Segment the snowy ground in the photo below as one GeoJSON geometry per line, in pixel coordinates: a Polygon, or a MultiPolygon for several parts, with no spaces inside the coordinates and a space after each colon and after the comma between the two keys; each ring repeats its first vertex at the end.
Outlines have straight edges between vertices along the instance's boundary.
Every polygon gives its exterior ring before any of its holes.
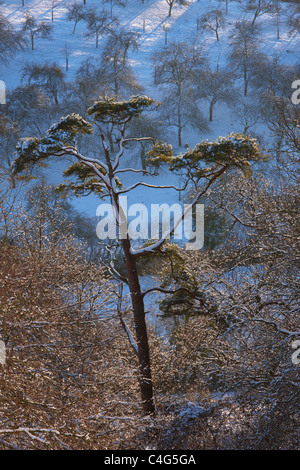
{"type": "MultiPolygon", "coordinates": [[[[164,26],[168,23],[167,41],[187,41],[197,34],[197,19],[210,8],[219,7],[225,11],[225,3],[221,4],[215,0],[191,0],[188,7],[175,6],[172,11],[172,17],[168,18],[168,6],[165,0],[128,0],[126,8],[115,6],[113,12],[119,19],[122,26],[141,34],[141,43],[138,51],[130,53],[131,64],[145,90],[146,95],[159,99],[159,91],[153,85],[150,57],[154,51],[164,46],[166,37],[164,26]]],[[[16,54],[11,63],[5,66],[1,65],[0,79],[4,80],[8,89],[12,89],[20,84],[22,68],[27,63],[57,63],[64,71],[65,59],[63,50],[67,42],[71,50],[71,56],[69,60],[69,70],[66,74],[67,80],[72,80],[82,60],[90,56],[100,56],[101,48],[105,41],[100,39],[99,49],[95,49],[95,40],[85,38],[86,26],[84,22],[78,23],[75,34],[72,34],[73,22],[66,22],[66,6],[72,2],[68,0],[57,1],[54,11],[54,31],[52,40],[36,39],[34,52],[29,48],[16,54]]],[[[277,55],[283,63],[296,64],[299,50],[299,35],[288,36],[285,24],[281,24],[281,38],[277,41],[275,19],[266,14],[258,20],[263,25],[263,39],[261,43],[261,50],[270,56],[277,55]]],[[[210,32],[198,33],[197,40],[204,46],[212,68],[224,65],[233,22],[244,16],[238,3],[230,1],[226,28],[220,31],[220,42],[216,41],[214,34],[210,32]]],[[[213,138],[233,132],[243,131],[243,125],[225,104],[216,105],[215,116],[208,133],[202,135],[186,131],[183,134],[183,141],[191,147],[203,139],[213,138]]],[[[21,6],[21,1],[9,0],[3,2],[2,7],[9,21],[21,27],[25,12],[30,11],[39,20],[51,21],[51,10],[52,0],[25,0],[25,7],[21,6]]],[[[129,202],[151,203],[178,202],[178,194],[173,190],[163,190],[155,191],[143,187],[133,191],[129,198],[129,202]]],[[[91,216],[95,215],[100,200],[94,197],[75,199],[76,208],[91,216]]],[[[169,174],[163,169],[154,182],[180,185],[178,178],[169,174]]],[[[100,0],[87,0],[87,8],[110,9],[110,3],[104,3],[100,0]]],[[[250,130],[263,138],[266,129],[259,126],[250,130]]],[[[132,173],[125,183],[129,184],[137,180],[132,173]]],[[[171,142],[174,137],[170,132],[170,141],[176,148],[176,142],[171,142]]],[[[285,9],[291,8],[290,3],[283,4],[285,9]]],[[[152,178],[145,176],[146,182],[153,182],[152,178]]],[[[207,109],[202,110],[207,114],[207,109]]]]}

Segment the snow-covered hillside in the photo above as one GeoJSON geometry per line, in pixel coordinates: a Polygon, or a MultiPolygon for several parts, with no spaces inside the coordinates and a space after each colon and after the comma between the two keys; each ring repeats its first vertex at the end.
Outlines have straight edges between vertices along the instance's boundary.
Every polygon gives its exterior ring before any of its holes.
{"type": "MultiPolygon", "coordinates": [[[[243,18],[252,19],[252,13],[245,13],[241,8],[243,4],[233,1],[229,2],[227,16],[225,12],[225,3],[214,0],[190,0],[188,6],[174,5],[171,18],[168,14],[169,8],[166,0],[128,0],[125,8],[117,4],[113,6],[113,12],[118,18],[122,27],[141,34],[139,50],[129,52],[130,63],[139,81],[143,85],[145,94],[160,100],[160,91],[153,83],[153,73],[150,59],[154,52],[173,41],[188,41],[194,38],[205,48],[205,53],[213,70],[226,64],[233,25],[236,20],[243,18]],[[197,20],[205,13],[214,8],[220,8],[224,13],[226,24],[220,31],[220,39],[218,42],[212,31],[197,32],[197,20]]],[[[73,35],[73,22],[66,20],[67,6],[74,2],[67,0],[26,0],[23,7],[21,1],[5,0],[1,7],[8,20],[14,25],[21,28],[25,13],[29,12],[35,16],[37,20],[44,20],[51,23],[53,5],[53,33],[51,39],[36,39],[34,51],[30,47],[17,52],[9,64],[0,65],[0,79],[4,81],[9,91],[21,84],[22,70],[25,64],[41,63],[58,64],[64,71],[67,80],[72,80],[82,61],[89,57],[99,58],[106,39],[100,37],[98,49],[95,45],[95,39],[86,37],[86,24],[83,20],[79,22],[73,35]],[[69,71],[65,71],[65,56],[64,49],[67,45],[70,50],[69,71]]],[[[289,3],[282,3],[283,12],[280,27],[280,40],[277,39],[276,18],[265,13],[256,20],[262,26],[260,49],[270,57],[277,57],[282,64],[296,65],[299,51],[299,33],[288,34],[285,17],[293,5],[289,3]]],[[[186,129],[183,136],[184,144],[194,145],[202,139],[213,138],[233,132],[242,132],[244,127],[239,116],[223,103],[216,103],[213,122],[209,123],[209,129],[206,133],[192,132],[186,129]]],[[[89,200],[76,201],[77,207],[94,216],[98,200],[89,197],[89,200]]],[[[166,200],[178,200],[178,194],[165,190],[163,197],[161,192],[151,193],[151,199],[153,203],[161,201],[162,197],[166,200]]],[[[95,7],[100,11],[104,9],[110,11],[110,2],[103,3],[102,0],[86,0],[85,8],[95,7]]],[[[138,192],[133,192],[132,198],[145,203],[149,200],[150,189],[144,188],[138,192]]],[[[267,131],[266,127],[257,122],[250,130],[264,142],[264,135],[267,131]]],[[[179,183],[174,177],[162,172],[157,181],[179,183]]],[[[207,115],[209,106],[204,102],[202,112],[207,115]]],[[[176,147],[173,136],[170,132],[170,142],[176,147]]],[[[253,99],[249,93],[248,104],[253,99]]]]}
{"type": "MultiPolygon", "coordinates": [[[[220,7],[220,3],[213,0],[190,0],[189,6],[174,6],[172,16],[168,18],[168,6],[165,0],[132,0],[128,0],[126,7],[122,8],[116,5],[113,11],[123,27],[141,33],[141,42],[138,52],[131,54],[132,64],[141,81],[146,87],[152,84],[152,74],[149,60],[155,49],[162,47],[165,43],[165,25],[169,26],[167,36],[167,41],[187,41],[197,32],[197,18],[212,8],[220,7]]],[[[71,54],[68,77],[71,78],[82,60],[89,56],[100,56],[101,46],[96,50],[94,40],[85,38],[86,25],[82,22],[78,24],[74,36],[72,33],[73,27],[72,23],[66,21],[66,7],[73,2],[69,0],[55,1],[54,16],[54,32],[51,40],[38,40],[35,51],[19,51],[8,66],[1,65],[1,75],[9,88],[19,85],[21,69],[26,62],[54,61],[63,68],[65,60],[63,50],[66,41],[70,44],[71,54]]],[[[299,51],[299,37],[294,33],[290,38],[283,23],[280,40],[277,41],[275,19],[265,13],[259,20],[263,26],[263,36],[261,44],[261,50],[269,55],[278,55],[284,63],[292,64],[296,62],[299,51]]],[[[238,3],[230,1],[226,27],[222,30],[219,44],[215,39],[214,35],[210,33],[199,34],[199,41],[204,44],[212,64],[222,63],[226,55],[227,45],[230,38],[233,21],[245,16],[238,3]]],[[[2,7],[8,20],[21,27],[25,12],[29,11],[39,20],[51,21],[52,0],[27,0],[24,7],[21,6],[21,1],[17,2],[9,0],[3,3],[2,7]]],[[[111,7],[100,0],[87,0],[86,7],[95,7],[99,9],[107,9],[111,7]]],[[[290,3],[283,4],[283,8],[287,10],[292,7],[290,3]]]]}

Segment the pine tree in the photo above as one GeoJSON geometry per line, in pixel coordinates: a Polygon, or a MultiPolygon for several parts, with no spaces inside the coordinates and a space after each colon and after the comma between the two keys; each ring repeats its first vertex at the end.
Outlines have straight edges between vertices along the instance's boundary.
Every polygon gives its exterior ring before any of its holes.
{"type": "MultiPolygon", "coordinates": [[[[71,156],[77,160],[63,172],[71,181],[68,186],[79,196],[91,191],[100,196],[108,196],[113,207],[116,224],[122,233],[120,242],[126,266],[126,278],[117,274],[113,264],[109,268],[111,273],[116,276],[120,284],[120,297],[118,307],[118,312],[125,330],[138,359],[139,367],[139,382],[144,415],[153,415],[155,411],[154,395],[150,359],[150,352],[145,314],[144,298],[150,291],[157,290],[171,294],[181,290],[192,296],[195,301],[203,302],[203,296],[199,297],[185,286],[181,286],[174,291],[158,288],[142,291],[139,278],[138,260],[155,254],[163,249],[165,242],[175,230],[175,224],[156,241],[144,244],[138,248],[133,245],[120,201],[120,196],[141,185],[156,189],[171,188],[173,185],[153,185],[140,181],[126,188],[119,180],[119,174],[133,171],[143,173],[144,169],[120,168],[120,162],[128,143],[152,141],[149,137],[138,138],[126,136],[126,129],[131,120],[146,110],[152,110],[156,105],[154,100],[145,96],[134,96],[128,101],[119,101],[105,97],[98,100],[88,110],[88,114],[92,116],[100,134],[100,144],[104,161],[84,155],[76,147],[76,136],[81,135],[89,135],[93,133],[93,126],[77,114],[69,115],[50,127],[45,136],[22,139],[17,147],[18,156],[13,166],[14,173],[29,171],[35,165],[44,165],[50,156],[71,156]],[[135,330],[135,341],[121,314],[122,304],[122,282],[127,282],[130,291],[135,330]],[[113,152],[105,134],[106,124],[113,127],[118,150],[113,152]]],[[[183,155],[175,156],[170,145],[157,141],[148,153],[148,164],[155,168],[167,163],[171,170],[186,175],[187,181],[193,180],[197,185],[201,181],[203,185],[194,197],[191,207],[195,206],[214,182],[218,178],[231,168],[239,168],[247,175],[251,173],[249,160],[261,157],[258,147],[254,139],[236,133],[213,142],[203,142],[197,145],[194,150],[189,150],[183,155]]],[[[59,189],[66,189],[63,184],[59,189]]]]}

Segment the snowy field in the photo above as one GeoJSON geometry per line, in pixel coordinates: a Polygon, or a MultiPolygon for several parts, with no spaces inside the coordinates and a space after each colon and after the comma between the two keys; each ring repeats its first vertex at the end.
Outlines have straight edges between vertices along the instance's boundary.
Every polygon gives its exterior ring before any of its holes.
{"type": "MultiPolygon", "coordinates": [[[[241,4],[233,1],[229,2],[227,16],[225,12],[225,3],[212,0],[190,0],[188,7],[175,4],[171,17],[167,16],[169,8],[166,0],[128,0],[125,9],[115,4],[112,12],[119,19],[121,27],[141,34],[139,50],[129,52],[130,64],[139,81],[143,85],[145,94],[158,100],[160,99],[160,89],[153,84],[153,73],[150,59],[154,52],[173,41],[188,41],[194,38],[203,46],[212,70],[225,65],[234,21],[243,18],[252,19],[252,13],[245,13],[241,8],[241,4]],[[220,40],[216,42],[216,37],[211,31],[197,32],[197,19],[212,8],[219,8],[225,13],[226,25],[220,31],[220,40]],[[166,34],[166,24],[168,29],[166,34]]],[[[54,17],[52,39],[36,39],[34,51],[29,47],[17,53],[9,64],[0,66],[0,79],[5,81],[8,91],[21,84],[22,70],[25,64],[42,63],[56,63],[64,70],[66,80],[73,80],[78,69],[83,60],[89,57],[99,58],[106,38],[99,38],[99,47],[95,48],[95,39],[85,37],[86,25],[84,21],[79,22],[73,35],[73,22],[66,21],[67,8],[72,2],[68,0],[55,1],[49,0],[26,0],[23,7],[21,1],[3,1],[2,8],[8,20],[13,24],[21,28],[25,13],[30,12],[38,19],[51,23],[52,5],[55,5],[53,19],[54,17]],[[67,43],[70,50],[69,70],[65,72],[65,61],[64,48],[67,43]]],[[[262,27],[262,35],[260,45],[261,51],[271,57],[277,57],[281,63],[292,65],[297,63],[300,43],[299,34],[289,35],[284,19],[280,27],[280,40],[277,39],[276,22],[274,16],[264,14],[256,20],[262,27]]],[[[187,144],[191,147],[201,140],[209,138],[213,139],[231,132],[242,132],[244,127],[240,119],[226,104],[216,103],[213,122],[209,123],[209,130],[204,133],[195,132],[185,129],[183,133],[183,145],[187,144]]],[[[173,190],[164,190],[154,191],[148,188],[142,187],[129,194],[129,201],[143,203],[178,202],[178,194],[173,190]]],[[[99,200],[94,197],[75,200],[76,208],[94,217],[99,200]]],[[[151,183],[180,185],[178,178],[168,174],[167,170],[163,170],[155,179],[144,175],[144,180],[151,183]]],[[[269,145],[270,141],[267,128],[256,122],[249,131],[260,138],[262,144],[269,145]]],[[[110,11],[110,2],[104,3],[100,0],[86,0],[86,8],[96,7],[100,12],[103,8],[110,11]]],[[[177,147],[175,137],[171,132],[169,141],[178,152],[184,150],[177,147]]],[[[125,184],[131,184],[136,181],[136,176],[132,174],[125,179],[125,184]]],[[[288,3],[283,3],[283,14],[293,7],[288,3]]],[[[208,115],[208,105],[204,102],[202,112],[208,115]]],[[[252,97],[250,92],[245,101],[251,104],[252,97]]],[[[56,168],[54,182],[61,169],[56,168]]]]}

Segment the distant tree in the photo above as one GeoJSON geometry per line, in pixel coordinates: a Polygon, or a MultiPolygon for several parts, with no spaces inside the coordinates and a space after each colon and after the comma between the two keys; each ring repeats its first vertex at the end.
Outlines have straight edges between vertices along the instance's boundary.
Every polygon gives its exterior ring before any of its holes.
{"type": "Polygon", "coordinates": [[[124,37],[121,32],[117,34],[111,33],[103,50],[101,58],[101,68],[100,72],[101,78],[106,84],[111,93],[116,96],[124,96],[139,93],[142,89],[141,85],[138,82],[131,67],[128,62],[128,47],[137,47],[136,36],[129,33],[124,32],[124,37]]]}
{"type": "Polygon", "coordinates": [[[51,103],[50,98],[43,89],[36,85],[24,85],[16,88],[9,93],[7,107],[10,118],[18,128],[24,131],[28,129],[29,132],[37,132],[41,136],[53,117],[51,115],[51,103]]]}
{"type": "Polygon", "coordinates": [[[299,105],[291,103],[290,98],[280,97],[273,97],[271,104],[272,108],[269,114],[268,124],[273,134],[277,139],[280,138],[282,145],[282,149],[287,151],[288,158],[285,165],[290,170],[287,172],[291,174],[293,179],[296,177],[299,184],[299,166],[300,144],[299,122],[300,118],[300,114],[299,105]]]}
{"type": "Polygon", "coordinates": [[[254,25],[258,17],[259,17],[267,13],[269,13],[273,10],[274,6],[272,0],[246,0],[245,5],[243,2],[242,7],[243,11],[253,13],[254,17],[253,15],[252,25],[254,25]]]}
{"type": "Polygon", "coordinates": [[[45,21],[37,21],[35,17],[29,12],[25,12],[25,20],[23,24],[22,30],[24,33],[29,35],[31,42],[31,49],[34,50],[34,40],[37,38],[49,39],[51,37],[53,26],[45,21]]]}
{"type": "Polygon", "coordinates": [[[251,86],[259,92],[260,96],[282,96],[290,99],[291,91],[291,83],[299,77],[299,68],[286,64],[282,64],[279,56],[268,57],[267,54],[259,53],[252,65],[250,80],[251,86]]]}
{"type": "Polygon", "coordinates": [[[115,6],[119,6],[124,8],[126,6],[127,2],[127,0],[103,0],[103,3],[110,3],[110,12],[111,18],[113,15],[113,7],[115,6]]]}
{"type": "Polygon", "coordinates": [[[54,10],[58,5],[58,0],[51,0],[51,20],[53,24],[54,21],[54,10]]]}
{"type": "Polygon", "coordinates": [[[106,47],[110,47],[114,50],[119,50],[123,58],[124,64],[128,59],[128,54],[129,50],[133,50],[137,51],[139,46],[140,34],[136,32],[122,28],[118,28],[111,33],[106,47]]]}
{"type": "Polygon", "coordinates": [[[292,103],[292,83],[298,79],[300,71],[298,67],[293,66],[281,63],[280,57],[276,57],[270,58],[260,53],[252,67],[250,79],[251,86],[256,92],[258,102],[256,106],[257,113],[263,121],[271,130],[277,146],[276,153],[276,158],[280,158],[284,148],[287,148],[286,142],[289,138],[295,148],[292,148],[292,152],[288,149],[290,155],[290,159],[294,160],[293,153],[296,149],[299,153],[299,130],[297,126],[299,119],[299,114],[297,110],[298,105],[292,103]]]}
{"type": "Polygon", "coordinates": [[[289,34],[292,35],[294,33],[299,33],[300,31],[300,5],[298,4],[294,5],[289,6],[292,10],[289,15],[287,24],[290,29],[289,30],[289,34]]]}
{"type": "MultiPolygon", "coordinates": [[[[164,121],[158,117],[154,115],[148,116],[141,115],[132,119],[128,127],[129,134],[134,135],[138,138],[142,139],[147,136],[153,139],[153,141],[158,140],[162,140],[167,134],[164,121]]],[[[147,161],[148,141],[140,140],[140,149],[138,149],[138,155],[140,159],[142,168],[145,174],[147,174],[147,161]]]]}
{"type": "Polygon", "coordinates": [[[118,20],[114,17],[110,17],[107,12],[103,10],[99,13],[96,9],[92,8],[85,14],[84,18],[87,24],[87,28],[86,37],[95,37],[96,43],[96,48],[98,48],[99,42],[99,37],[104,34],[108,33],[116,28],[118,24],[118,20]]]}
{"type": "Polygon", "coordinates": [[[190,3],[189,2],[188,0],[166,0],[167,5],[168,3],[169,9],[168,16],[171,17],[173,7],[177,4],[182,6],[186,6],[190,3]]]}
{"type": "Polygon", "coordinates": [[[280,38],[280,27],[282,20],[282,10],[283,12],[282,1],[280,0],[271,0],[269,13],[275,18],[276,26],[277,39],[279,40],[280,38]]]}
{"type": "Polygon", "coordinates": [[[68,200],[60,194],[55,191],[55,187],[47,184],[43,176],[40,181],[29,189],[25,196],[25,209],[28,214],[34,220],[34,224],[27,226],[26,242],[30,239],[30,244],[34,245],[39,250],[47,246],[50,240],[58,245],[60,237],[64,238],[67,234],[71,235],[72,221],[72,214],[74,210],[68,200]]]}
{"type": "Polygon", "coordinates": [[[220,3],[225,3],[226,11],[226,16],[228,13],[228,9],[229,3],[233,2],[234,1],[240,3],[241,3],[241,0],[219,0],[220,3]]]}
{"type": "Polygon", "coordinates": [[[254,61],[257,60],[258,54],[258,34],[260,30],[257,25],[253,24],[247,20],[240,20],[235,23],[232,36],[230,43],[231,51],[229,55],[229,64],[233,67],[233,71],[239,76],[243,77],[244,83],[244,95],[247,96],[251,70],[254,61]]]}
{"type": "Polygon", "coordinates": [[[60,243],[61,238],[63,239],[68,235],[74,237],[75,240],[85,243],[89,253],[88,258],[94,258],[96,253],[97,237],[93,227],[95,222],[77,212],[70,202],[69,194],[56,191],[55,186],[47,182],[43,175],[39,182],[34,185],[26,192],[25,199],[25,209],[29,216],[31,216],[35,223],[27,228],[27,242],[30,238],[32,243],[40,250],[49,244],[49,240],[56,245],[60,243]],[[91,230],[88,234],[88,226],[91,230]]]}
{"type": "Polygon", "coordinates": [[[175,42],[155,53],[152,57],[152,61],[154,69],[154,82],[158,85],[162,85],[162,89],[165,90],[162,107],[162,111],[169,124],[177,127],[178,131],[178,145],[182,146],[182,131],[185,126],[190,125],[199,130],[206,130],[207,126],[202,114],[197,105],[196,93],[197,85],[203,73],[206,62],[202,49],[194,44],[190,44],[183,42],[175,42]]]}
{"type": "Polygon", "coordinates": [[[251,135],[255,136],[252,128],[256,125],[262,122],[262,118],[260,113],[258,109],[257,103],[253,102],[252,103],[244,102],[241,99],[241,103],[237,104],[234,108],[234,112],[236,117],[243,126],[242,130],[243,134],[248,135],[251,129],[251,135]]]}
{"type": "Polygon", "coordinates": [[[237,99],[238,94],[236,89],[234,87],[234,78],[231,72],[224,70],[216,70],[218,71],[207,70],[204,74],[200,84],[198,93],[200,97],[208,100],[209,104],[209,121],[211,122],[213,119],[213,110],[216,103],[221,102],[225,102],[229,104],[233,104],[237,99]]]}
{"type": "Polygon", "coordinates": [[[72,93],[73,100],[76,104],[76,110],[80,109],[81,113],[85,113],[86,110],[92,103],[97,97],[105,93],[104,86],[104,82],[100,72],[100,68],[90,56],[82,62],[80,66],[76,72],[75,79],[73,84],[72,93]]]}
{"type": "Polygon", "coordinates": [[[13,56],[18,49],[22,49],[23,45],[23,36],[22,31],[17,31],[13,25],[5,16],[2,10],[0,8],[0,63],[2,62],[7,63],[9,59],[13,56]]]}
{"type": "Polygon", "coordinates": [[[58,93],[62,90],[64,82],[64,74],[60,67],[55,64],[57,63],[49,64],[48,63],[43,65],[35,64],[27,64],[23,69],[23,79],[26,78],[29,86],[33,84],[38,86],[44,89],[51,96],[54,101],[55,105],[58,105],[58,93]]]}
{"type": "Polygon", "coordinates": [[[213,9],[201,16],[199,20],[199,28],[203,30],[209,30],[214,32],[216,36],[217,41],[219,41],[219,30],[225,26],[226,22],[223,14],[221,10],[217,9],[213,9]]]}
{"type": "Polygon", "coordinates": [[[69,69],[69,59],[71,52],[70,44],[69,44],[66,40],[65,45],[63,49],[63,52],[65,56],[65,68],[67,72],[69,69]]]}
{"type": "Polygon", "coordinates": [[[188,90],[184,89],[180,91],[180,95],[171,92],[169,93],[165,93],[163,97],[160,109],[160,118],[164,121],[166,126],[177,128],[177,143],[179,147],[183,146],[182,138],[183,136],[183,131],[188,128],[192,128],[199,133],[207,132],[209,129],[206,118],[205,118],[197,101],[197,95],[194,89],[190,88],[188,90]]]}
{"type": "Polygon", "coordinates": [[[74,24],[73,33],[74,35],[77,24],[85,18],[85,11],[83,5],[79,4],[76,1],[67,6],[67,18],[66,16],[67,21],[74,21],[74,24]]]}

